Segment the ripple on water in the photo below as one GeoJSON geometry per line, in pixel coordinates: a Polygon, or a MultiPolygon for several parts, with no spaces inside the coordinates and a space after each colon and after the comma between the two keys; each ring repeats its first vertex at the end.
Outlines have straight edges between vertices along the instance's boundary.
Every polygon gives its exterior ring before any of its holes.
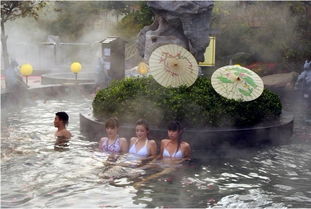
{"type": "Polygon", "coordinates": [[[30,193],[25,194],[21,194],[20,191],[16,194],[6,195],[0,195],[2,196],[1,205],[2,208],[21,207],[23,207],[25,204],[33,199],[34,195],[30,193]]]}
{"type": "MultiPolygon", "coordinates": [[[[227,150],[231,153],[241,153],[232,157],[210,156],[203,152],[199,161],[188,166],[178,167],[172,172],[150,180],[139,188],[134,188],[131,180],[124,178],[116,180],[114,184],[99,177],[105,168],[102,162],[104,158],[94,155],[94,148],[98,143],[86,141],[79,131],[79,112],[89,112],[91,105],[91,100],[82,98],[78,101],[69,99],[44,101],[39,99],[31,106],[25,106],[20,113],[16,112],[8,112],[8,118],[9,124],[1,142],[1,173],[2,207],[82,207],[86,208],[93,207],[204,207],[214,206],[219,207],[240,207],[244,208],[263,207],[281,208],[286,207],[311,207],[309,186],[311,177],[311,144],[295,144],[244,150],[244,152],[227,150]],[[65,111],[70,114],[70,122],[68,128],[73,134],[68,151],[59,152],[54,150],[54,131],[53,123],[55,112],[59,111],[65,111]]],[[[298,129],[305,131],[309,129],[298,129]]]]}

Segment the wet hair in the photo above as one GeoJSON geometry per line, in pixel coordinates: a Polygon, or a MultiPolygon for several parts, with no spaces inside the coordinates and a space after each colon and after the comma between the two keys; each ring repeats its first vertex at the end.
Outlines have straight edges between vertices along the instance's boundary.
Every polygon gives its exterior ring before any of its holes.
{"type": "Polygon", "coordinates": [[[181,140],[183,132],[183,128],[182,124],[178,121],[171,121],[168,125],[167,129],[169,130],[167,131],[178,131],[179,133],[179,135],[177,139],[177,144],[178,142],[176,152],[178,152],[182,140],[181,140]]]}
{"type": "Polygon", "coordinates": [[[107,119],[105,123],[105,128],[114,128],[112,129],[116,128],[119,128],[119,122],[117,118],[116,117],[112,117],[112,118],[107,119]]]}
{"type": "Polygon", "coordinates": [[[68,125],[69,121],[69,117],[67,113],[65,112],[58,112],[54,115],[58,116],[59,119],[64,122],[65,125],[68,125]]]}
{"type": "Polygon", "coordinates": [[[167,129],[173,131],[183,131],[183,127],[179,121],[171,121],[168,125],[167,129]]]}
{"type": "Polygon", "coordinates": [[[136,126],[140,125],[144,126],[147,131],[149,131],[149,126],[146,120],[142,119],[140,119],[136,121],[136,126]]]}

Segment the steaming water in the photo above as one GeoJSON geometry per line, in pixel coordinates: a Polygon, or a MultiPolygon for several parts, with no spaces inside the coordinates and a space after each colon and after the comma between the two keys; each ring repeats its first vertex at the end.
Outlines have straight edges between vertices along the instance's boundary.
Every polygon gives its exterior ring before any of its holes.
{"type": "MultiPolygon", "coordinates": [[[[79,113],[88,112],[91,105],[91,99],[83,98],[78,100],[72,99],[38,100],[29,106],[23,107],[20,111],[8,112],[8,124],[2,126],[1,187],[1,203],[3,208],[10,207],[30,208],[39,207],[83,207],[87,208],[114,207],[210,207],[215,206],[235,208],[272,207],[311,207],[311,192],[310,188],[311,170],[311,146],[309,142],[300,143],[256,149],[232,150],[230,156],[222,157],[223,155],[205,156],[204,152],[194,152],[195,158],[194,162],[179,168],[170,173],[153,179],[138,188],[133,187],[133,181],[125,178],[109,182],[99,177],[105,167],[99,158],[94,157],[94,151],[97,143],[87,141],[79,132],[79,113]],[[54,114],[58,111],[67,111],[71,117],[69,127],[74,136],[71,141],[70,149],[66,151],[54,151],[53,145],[55,140],[53,136],[55,130],[53,126],[54,114]]],[[[295,131],[305,131],[307,126],[300,121],[296,126],[295,131]]],[[[310,139],[310,132],[302,133],[310,139]]],[[[297,139],[295,134],[292,141],[297,139]]]]}

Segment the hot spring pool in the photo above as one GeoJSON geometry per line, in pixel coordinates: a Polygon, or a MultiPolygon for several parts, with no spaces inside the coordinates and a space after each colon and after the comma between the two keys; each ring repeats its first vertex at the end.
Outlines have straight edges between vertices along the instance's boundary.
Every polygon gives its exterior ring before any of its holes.
{"type": "MultiPolygon", "coordinates": [[[[216,154],[207,156],[204,152],[194,151],[194,161],[190,164],[179,168],[174,172],[152,179],[139,188],[133,187],[133,181],[126,178],[117,179],[113,184],[103,180],[100,175],[104,168],[103,163],[93,156],[98,143],[89,141],[80,134],[79,119],[79,113],[88,112],[91,106],[91,98],[73,99],[37,100],[30,105],[24,107],[17,111],[7,111],[7,124],[2,124],[1,137],[1,207],[35,208],[50,207],[56,208],[67,207],[73,208],[134,207],[140,208],[147,207],[210,207],[214,206],[235,208],[271,207],[275,208],[284,207],[306,208],[311,207],[311,147],[310,142],[303,142],[286,145],[260,148],[246,148],[242,150],[222,150],[229,155],[216,154]],[[59,111],[67,111],[70,116],[69,129],[74,136],[71,140],[70,149],[66,151],[54,151],[54,133],[56,129],[53,126],[54,114],[59,111]]],[[[310,132],[305,124],[297,122],[295,126],[293,140],[300,134],[310,137],[310,132]]]]}

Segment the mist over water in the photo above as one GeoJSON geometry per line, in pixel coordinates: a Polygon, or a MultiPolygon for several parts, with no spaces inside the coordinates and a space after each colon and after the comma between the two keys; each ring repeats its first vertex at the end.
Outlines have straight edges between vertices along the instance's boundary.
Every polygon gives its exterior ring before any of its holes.
{"type": "MultiPolygon", "coordinates": [[[[246,2],[229,2],[215,2],[216,7],[213,11],[215,18],[215,22],[212,22],[212,28],[217,31],[216,36],[220,36],[221,43],[217,45],[218,52],[227,53],[232,52],[232,48],[236,50],[231,56],[236,53],[245,53],[244,58],[248,58],[250,55],[259,61],[270,62],[276,62],[283,61],[283,57],[290,56],[291,49],[293,49],[301,45],[301,34],[298,33],[301,22],[297,17],[293,15],[293,12],[289,6],[292,2],[276,2],[272,1],[246,2]]],[[[218,59],[224,59],[224,57],[218,57],[218,59]]]]}
{"type": "MultiPolygon", "coordinates": [[[[69,72],[69,65],[76,60],[82,64],[84,72],[90,72],[94,71],[95,65],[98,57],[101,56],[101,46],[98,42],[103,40],[109,36],[113,35],[112,30],[116,23],[116,17],[113,11],[103,10],[99,10],[103,12],[96,15],[92,15],[84,16],[80,13],[84,11],[80,6],[86,4],[82,2],[47,2],[47,6],[40,10],[38,20],[28,17],[24,18],[20,18],[13,21],[9,21],[5,23],[6,35],[8,35],[7,41],[9,54],[11,59],[15,59],[20,65],[27,63],[33,65],[35,71],[69,72]],[[77,16],[81,16],[81,25],[76,29],[77,33],[68,33],[68,30],[74,30],[71,28],[64,28],[60,27],[64,21],[69,21],[63,17],[70,17],[70,15],[77,16]],[[59,8],[60,4],[65,4],[67,7],[70,6],[71,10],[59,8]],[[59,37],[57,45],[53,44],[56,39],[47,38],[50,36],[59,37]]],[[[89,3],[94,4],[94,2],[89,3]]]]}
{"type": "MultiPolygon", "coordinates": [[[[138,189],[133,187],[131,179],[123,178],[111,183],[103,180],[100,176],[104,169],[103,160],[93,156],[96,151],[97,143],[80,134],[79,113],[86,113],[90,111],[92,99],[89,95],[76,98],[30,98],[31,102],[16,108],[12,102],[9,107],[1,109],[2,117],[6,118],[6,123],[1,124],[1,206],[6,207],[32,208],[37,207],[143,207],[238,207],[242,208],[263,207],[311,207],[311,195],[309,186],[311,177],[311,141],[310,125],[303,120],[310,112],[310,106],[303,100],[295,100],[285,93],[284,110],[291,111],[295,114],[294,134],[291,143],[286,145],[239,149],[228,146],[224,147],[214,155],[209,155],[204,151],[194,150],[193,155],[194,159],[191,164],[177,169],[176,171],[150,181],[138,189]],[[54,133],[56,129],[53,125],[54,116],[57,111],[67,111],[70,117],[68,129],[73,133],[69,151],[60,152],[54,151],[54,133]]],[[[48,58],[42,58],[39,52],[33,45],[46,40],[47,35],[59,35],[49,33],[37,22],[28,18],[8,23],[7,28],[9,52],[20,64],[29,63],[43,68],[52,66],[52,48],[48,48],[46,53],[50,53],[48,58]],[[22,49],[23,44],[28,46],[22,49]]],[[[258,16],[268,23],[269,28],[275,25],[271,23],[286,21],[288,27],[277,30],[271,30],[267,27],[267,37],[262,33],[254,34],[254,40],[246,40],[254,49],[264,59],[276,59],[280,56],[277,51],[265,51],[256,39],[279,41],[283,44],[290,39],[294,42],[295,34],[291,32],[295,26],[296,22],[288,16],[288,11],[282,7],[272,7],[262,4],[260,10],[245,10],[241,8],[229,6],[230,11],[240,14],[247,12],[249,16],[258,16]]],[[[82,35],[71,42],[93,43],[106,37],[110,32],[82,30],[82,35]]],[[[85,52],[82,46],[82,50],[68,50],[72,57],[67,56],[64,62],[85,60],[89,61],[98,55],[85,52]]],[[[57,18],[56,13],[50,13],[46,18],[52,20],[57,18]]],[[[158,120],[156,116],[160,115],[163,110],[156,110],[154,121],[158,120]]],[[[154,107],[146,101],[145,106],[154,107]]],[[[60,37],[67,42],[69,37],[60,37]]]]}
{"type": "Polygon", "coordinates": [[[308,126],[300,120],[295,128],[291,143],[286,145],[245,148],[241,149],[228,146],[222,147],[217,150],[193,150],[193,162],[179,168],[172,172],[149,181],[137,189],[132,184],[140,179],[133,180],[128,178],[117,179],[109,183],[100,177],[105,168],[103,160],[95,155],[98,144],[80,134],[79,127],[79,113],[87,114],[90,110],[92,97],[81,97],[79,98],[51,98],[47,100],[37,99],[30,105],[23,106],[19,112],[13,110],[8,112],[8,123],[6,127],[2,127],[1,150],[1,169],[2,177],[1,188],[2,198],[1,203],[3,207],[21,207],[25,208],[42,207],[161,207],[208,207],[212,206],[227,207],[310,207],[311,203],[310,195],[308,186],[311,178],[311,156],[309,151],[311,147],[310,137],[304,141],[300,138],[302,133],[311,135],[310,131],[300,129],[308,126]],[[53,125],[54,115],[56,111],[67,111],[70,117],[68,129],[73,133],[69,150],[61,152],[54,150],[54,133],[56,129],[53,125]]]}

